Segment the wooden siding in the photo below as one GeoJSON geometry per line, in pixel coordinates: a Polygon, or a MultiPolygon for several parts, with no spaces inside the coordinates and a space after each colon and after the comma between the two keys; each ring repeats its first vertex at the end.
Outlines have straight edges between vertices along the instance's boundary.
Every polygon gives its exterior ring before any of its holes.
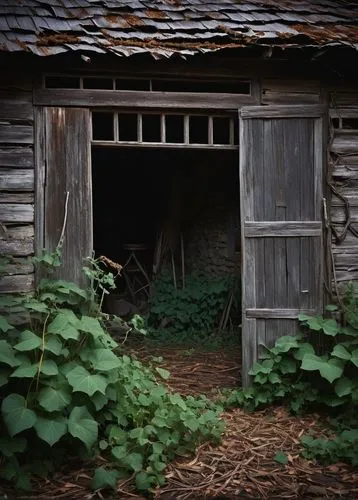
{"type": "Polygon", "coordinates": [[[333,289],[342,293],[346,285],[352,281],[358,281],[358,124],[358,92],[351,89],[331,89],[329,95],[330,99],[331,133],[331,139],[329,155],[331,196],[330,221],[333,229],[332,233],[331,262],[333,269],[333,289]]]}
{"type": "Polygon", "coordinates": [[[0,79],[0,224],[0,254],[12,256],[11,262],[2,269],[3,274],[0,279],[0,293],[23,292],[33,291],[34,281],[34,271],[33,266],[28,259],[34,252],[34,171],[33,148],[34,125],[32,99],[32,87],[31,82],[19,79],[14,76],[13,80],[0,79]]]}

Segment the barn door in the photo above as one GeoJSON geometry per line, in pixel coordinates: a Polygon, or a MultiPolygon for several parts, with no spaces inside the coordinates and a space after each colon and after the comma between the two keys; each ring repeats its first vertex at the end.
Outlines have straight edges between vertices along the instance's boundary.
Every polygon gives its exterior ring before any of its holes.
{"type": "Polygon", "coordinates": [[[243,269],[242,274],[243,295],[242,300],[243,313],[242,326],[243,361],[243,385],[249,385],[248,371],[257,359],[260,352],[260,345],[272,346],[275,340],[282,335],[295,334],[297,327],[297,317],[300,312],[316,313],[322,306],[322,226],[321,217],[322,195],[322,163],[323,157],[322,108],[318,106],[263,106],[242,109],[240,113],[240,179],[243,269]]]}
{"type": "Polygon", "coordinates": [[[55,276],[84,285],[85,281],[82,269],[85,258],[92,254],[92,202],[90,156],[90,112],[86,109],[48,107],[43,110],[44,118],[44,157],[45,161],[43,211],[43,234],[44,248],[48,251],[53,251],[62,238],[62,264],[55,276]]]}

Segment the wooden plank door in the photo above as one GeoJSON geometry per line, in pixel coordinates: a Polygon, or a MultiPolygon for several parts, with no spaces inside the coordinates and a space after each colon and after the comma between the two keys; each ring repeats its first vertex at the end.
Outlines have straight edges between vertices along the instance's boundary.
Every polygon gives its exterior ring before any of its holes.
{"type": "Polygon", "coordinates": [[[321,310],[323,289],[322,282],[322,185],[323,141],[322,122],[323,108],[319,106],[256,106],[240,110],[240,174],[242,245],[243,264],[242,273],[242,304],[243,386],[251,382],[247,373],[260,354],[260,345],[272,346],[279,336],[295,334],[297,328],[297,317],[300,312],[315,313],[321,310]]]}
{"type": "Polygon", "coordinates": [[[43,114],[44,129],[43,154],[45,171],[43,175],[44,179],[43,206],[42,222],[43,230],[43,245],[47,252],[53,252],[61,239],[62,241],[62,265],[55,274],[56,278],[61,278],[84,285],[86,280],[82,270],[84,259],[92,254],[92,196],[90,154],[90,111],[86,109],[74,108],[46,107],[42,110],[43,114]]]}

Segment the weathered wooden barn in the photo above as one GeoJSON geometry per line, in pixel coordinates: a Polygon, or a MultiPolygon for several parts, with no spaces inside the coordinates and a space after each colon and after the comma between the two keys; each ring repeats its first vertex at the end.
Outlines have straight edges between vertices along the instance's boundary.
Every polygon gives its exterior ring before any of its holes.
{"type": "Polygon", "coordinates": [[[209,266],[224,266],[228,271],[242,258],[243,362],[244,382],[261,343],[270,344],[280,335],[295,332],[298,312],[318,312],[333,293],[358,276],[358,4],[345,0],[0,0],[0,252],[14,257],[0,283],[1,292],[32,291],[36,278],[29,257],[45,248],[52,252],[64,231],[62,277],[80,281],[83,258],[106,242],[107,246],[139,240],[132,228],[140,228],[142,239],[149,238],[164,209],[159,200],[179,198],[183,207],[191,206],[193,200],[201,200],[195,211],[185,213],[193,236],[187,245],[188,257],[209,266]],[[240,249],[234,247],[237,234],[241,235],[240,249]],[[211,254],[204,254],[212,241],[211,254]]]}

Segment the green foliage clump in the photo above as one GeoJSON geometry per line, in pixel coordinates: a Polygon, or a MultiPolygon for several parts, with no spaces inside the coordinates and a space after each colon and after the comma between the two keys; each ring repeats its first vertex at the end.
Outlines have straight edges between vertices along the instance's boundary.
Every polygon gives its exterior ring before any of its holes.
{"type": "Polygon", "coordinates": [[[106,287],[112,284],[108,275],[103,276],[93,265],[85,269],[93,284],[87,291],[72,283],[61,280],[42,280],[35,296],[2,296],[0,307],[0,396],[2,401],[0,419],[0,451],[3,456],[0,477],[13,483],[17,489],[31,489],[31,474],[44,474],[55,470],[66,457],[94,458],[100,453],[106,457],[110,465],[97,469],[92,484],[95,489],[114,485],[118,479],[135,474],[138,489],[146,490],[164,481],[164,470],[168,461],[177,453],[193,449],[203,439],[219,439],[223,427],[218,418],[219,408],[212,405],[204,398],[184,398],[167,390],[157,379],[169,377],[168,372],[159,368],[153,370],[118,352],[118,345],[104,329],[102,316],[98,309],[106,287]],[[101,291],[99,302],[95,300],[94,285],[101,291]],[[19,325],[19,310],[26,318],[25,324],[19,325]]]}
{"type": "Polygon", "coordinates": [[[186,277],[184,287],[181,283],[175,288],[172,276],[169,270],[164,269],[154,282],[153,292],[150,301],[150,307],[148,323],[153,330],[159,330],[164,329],[170,335],[198,335],[202,334],[206,335],[213,332],[217,328],[231,289],[234,285],[234,277],[224,277],[216,278],[194,273],[186,277]]]}
{"type": "MultiPolygon", "coordinates": [[[[266,348],[261,360],[253,366],[249,373],[252,378],[252,384],[249,388],[230,392],[225,402],[226,406],[239,405],[251,410],[270,404],[280,403],[288,406],[295,413],[307,410],[322,410],[329,414],[356,415],[358,398],[358,301],[356,294],[352,288],[346,295],[343,310],[339,311],[337,306],[327,306],[327,317],[300,315],[299,319],[303,328],[298,336],[285,336],[278,339],[273,348],[266,348]],[[314,334],[320,334],[324,341],[320,348],[314,334]]],[[[347,460],[355,466],[358,462],[358,447],[353,445],[358,444],[358,417],[350,418],[348,427],[342,430],[338,428],[338,432],[332,440],[307,436],[302,440],[307,449],[307,456],[320,458],[328,461],[347,460]]]]}

